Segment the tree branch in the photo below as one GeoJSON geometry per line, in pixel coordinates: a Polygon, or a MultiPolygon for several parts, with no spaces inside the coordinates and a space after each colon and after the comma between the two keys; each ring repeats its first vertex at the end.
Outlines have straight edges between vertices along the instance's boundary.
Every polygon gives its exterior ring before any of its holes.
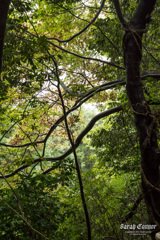
{"type": "MultiPolygon", "coordinates": [[[[94,126],[96,122],[102,118],[103,118],[112,114],[118,112],[122,110],[122,106],[118,106],[116,107],[115,107],[100,113],[93,117],[86,127],[83,130],[78,136],[75,141],[74,145],[74,149],[76,149],[80,144],[82,140],[94,126]]],[[[17,168],[13,173],[5,175],[6,178],[13,176],[17,173],[26,168],[31,166],[33,164],[38,163],[36,162],[47,161],[52,161],[50,162],[58,161],[62,160],[68,156],[73,152],[73,148],[71,146],[65,153],[61,155],[56,157],[54,157],[44,158],[46,157],[34,159],[32,164],[30,165],[26,164],[21,166],[22,167],[17,168]]],[[[0,178],[3,178],[1,175],[0,178]]]]}
{"type": "MultiPolygon", "coordinates": [[[[111,66],[115,67],[119,69],[125,70],[125,68],[116,64],[112,63],[113,62],[103,60],[101,59],[89,57],[83,56],[76,53],[70,51],[52,42],[48,40],[47,42],[51,45],[55,47],[56,48],[60,49],[62,51],[72,55],[79,58],[87,60],[101,62],[105,64],[107,64],[111,66]]],[[[28,31],[26,31],[26,32],[34,37],[38,38],[37,35],[34,34],[28,31]]]]}
{"type": "Polygon", "coordinates": [[[119,0],[112,0],[112,1],[114,4],[116,11],[118,17],[120,21],[123,26],[123,27],[127,27],[128,25],[127,21],[125,20],[122,14],[119,2],[119,0]]]}
{"type": "Polygon", "coordinates": [[[44,239],[49,240],[49,238],[44,235],[40,232],[34,228],[32,226],[23,215],[20,214],[6,202],[4,201],[2,197],[0,197],[0,201],[1,201],[9,208],[15,213],[26,223],[29,228],[30,228],[35,232],[44,238],[44,239]]]}
{"type": "MultiPolygon", "coordinates": [[[[103,84],[96,88],[97,87],[95,87],[86,93],[86,94],[76,101],[72,108],[66,112],[67,117],[71,112],[72,112],[79,108],[79,107],[93,96],[98,93],[102,91],[116,87],[118,85],[125,85],[125,81],[121,80],[117,80],[103,84]]],[[[23,144],[19,145],[12,145],[4,143],[0,143],[0,146],[8,147],[13,148],[21,148],[30,146],[35,145],[42,144],[46,142],[52,133],[63,120],[64,122],[64,115],[58,119],[51,127],[46,136],[43,140],[39,141],[36,141],[23,144]]]]}
{"type": "Polygon", "coordinates": [[[1,171],[0,173],[5,180],[8,185],[12,191],[17,201],[19,209],[23,217],[24,217],[24,215],[21,205],[19,198],[17,194],[11,185],[1,171]]]}
{"type": "Polygon", "coordinates": [[[113,62],[103,60],[96,58],[89,57],[83,56],[73,52],[67,50],[63,48],[62,47],[55,44],[50,41],[48,41],[49,44],[63,51],[64,52],[65,52],[74,56],[78,57],[82,59],[94,61],[100,62],[110,65],[119,69],[125,70],[125,68],[116,64],[112,63],[113,62]]]}
{"type": "Polygon", "coordinates": [[[135,211],[142,200],[143,199],[143,195],[141,193],[140,195],[136,201],[135,202],[131,210],[127,215],[122,221],[122,223],[124,223],[130,219],[131,219],[135,212],[135,211]]]}
{"type": "Polygon", "coordinates": [[[93,24],[98,17],[102,10],[105,2],[107,0],[102,0],[101,5],[98,11],[93,19],[80,31],[68,39],[64,40],[61,40],[57,38],[52,37],[48,39],[53,40],[55,40],[61,43],[66,43],[70,41],[81,34],[86,30],[90,27],[89,26],[93,24]]]}
{"type": "Polygon", "coordinates": [[[160,71],[144,71],[146,72],[142,72],[141,75],[141,79],[143,80],[148,77],[152,77],[156,79],[160,79],[160,71]]]}
{"type": "Polygon", "coordinates": [[[80,191],[81,198],[83,207],[86,220],[87,229],[88,235],[88,240],[91,240],[91,227],[89,215],[87,205],[85,198],[83,184],[80,170],[79,166],[78,159],[75,147],[74,140],[72,136],[72,134],[69,128],[68,122],[67,119],[65,106],[62,94],[60,87],[60,78],[59,78],[57,62],[54,59],[55,69],[56,67],[56,72],[55,74],[57,78],[58,86],[57,85],[58,90],[62,105],[64,117],[64,120],[69,141],[71,145],[72,152],[74,156],[75,163],[78,179],[80,191]]]}
{"type": "MultiPolygon", "coordinates": [[[[105,111],[101,113],[100,113],[91,119],[91,120],[81,133],[80,133],[76,139],[75,143],[74,144],[74,148],[76,149],[80,144],[82,140],[87,134],[94,126],[96,122],[102,118],[110,115],[114,113],[118,112],[122,110],[122,106],[117,106],[119,107],[115,107],[111,109],[105,111]]],[[[72,149],[70,148],[67,152],[60,156],[61,159],[57,159],[55,156],[55,159],[60,160],[64,159],[66,157],[72,153],[72,149]]],[[[44,175],[51,171],[52,171],[52,167],[48,169],[43,172],[44,175]]]]}
{"type": "MultiPolygon", "coordinates": [[[[121,85],[122,86],[126,84],[126,82],[122,80],[113,80],[115,81],[108,82],[99,86],[100,87],[95,87],[92,89],[87,92],[89,93],[87,93],[77,100],[76,102],[70,110],[66,112],[67,117],[71,112],[72,112],[79,108],[84,103],[96,94],[102,91],[116,87],[117,85],[121,85]]],[[[18,148],[29,147],[27,146],[42,144],[46,142],[52,133],[57,127],[64,119],[64,116],[63,116],[59,118],[50,129],[46,136],[43,140],[34,142],[30,142],[25,144],[17,145],[13,145],[2,143],[0,143],[0,146],[8,147],[13,148],[18,148]]],[[[156,79],[160,79],[160,71],[147,71],[141,73],[141,79],[144,80],[148,77],[152,77],[156,79]]],[[[12,127],[17,123],[17,122],[12,125],[12,127]]],[[[8,130],[7,130],[5,134],[9,131],[8,130]]],[[[1,141],[2,139],[2,138],[0,139],[1,141]]]]}
{"type": "MultiPolygon", "coordinates": [[[[118,47],[116,47],[114,43],[109,39],[103,31],[98,25],[93,23],[92,25],[96,27],[102,34],[109,42],[116,50],[121,56],[123,56],[121,52],[120,52],[118,47]]],[[[69,10],[68,11],[69,13],[76,18],[82,21],[84,21],[89,23],[91,22],[87,20],[79,17],[77,16],[69,10]]],[[[57,41],[60,39],[50,37],[46,38],[49,40],[55,39],[54,40],[58,39],[57,40],[57,41]]],[[[82,4],[89,8],[89,6],[86,6],[84,3],[82,4]]],[[[67,9],[63,7],[63,8],[67,10],[67,9]]]]}

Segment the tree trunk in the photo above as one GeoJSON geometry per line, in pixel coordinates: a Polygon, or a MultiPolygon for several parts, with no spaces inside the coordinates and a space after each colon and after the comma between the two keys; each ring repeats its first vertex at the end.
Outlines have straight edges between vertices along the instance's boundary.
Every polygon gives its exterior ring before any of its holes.
{"type": "Polygon", "coordinates": [[[127,81],[126,86],[128,98],[132,108],[135,117],[135,121],[137,129],[139,134],[139,138],[141,154],[141,167],[142,185],[142,189],[147,208],[151,221],[156,224],[160,229],[160,188],[159,190],[160,178],[159,170],[160,162],[160,151],[158,147],[157,138],[157,132],[156,119],[150,109],[150,108],[145,100],[143,89],[140,77],[140,65],[142,54],[142,37],[145,30],[146,24],[150,20],[150,16],[152,12],[156,2],[156,0],[141,0],[134,15],[127,27],[125,29],[125,33],[123,41],[124,58],[127,76],[127,81]]]}
{"type": "Polygon", "coordinates": [[[6,26],[7,18],[8,11],[11,0],[0,0],[0,74],[2,70],[2,61],[3,51],[4,39],[6,26]]]}

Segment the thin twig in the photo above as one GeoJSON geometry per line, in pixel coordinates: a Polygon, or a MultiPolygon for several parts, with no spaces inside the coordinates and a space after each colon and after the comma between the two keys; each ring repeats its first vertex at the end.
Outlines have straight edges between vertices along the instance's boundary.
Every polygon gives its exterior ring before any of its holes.
{"type": "Polygon", "coordinates": [[[19,198],[17,194],[11,185],[6,178],[2,172],[0,172],[0,173],[3,177],[6,182],[12,191],[17,201],[19,209],[23,217],[24,217],[24,215],[21,205],[19,198]]]}
{"type": "Polygon", "coordinates": [[[32,230],[38,234],[43,237],[47,240],[50,238],[48,238],[37,230],[31,226],[31,225],[26,219],[23,215],[21,215],[13,208],[7,203],[1,198],[3,197],[0,197],[0,201],[1,201],[9,208],[19,216],[32,230]]]}

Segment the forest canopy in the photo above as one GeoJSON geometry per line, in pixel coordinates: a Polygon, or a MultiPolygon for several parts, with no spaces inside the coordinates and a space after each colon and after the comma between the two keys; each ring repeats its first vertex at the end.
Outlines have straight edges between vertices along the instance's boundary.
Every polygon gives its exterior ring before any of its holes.
{"type": "Polygon", "coordinates": [[[28,240],[32,239],[69,240],[135,239],[135,230],[138,230],[138,239],[156,239],[156,233],[160,232],[160,175],[159,171],[160,163],[159,135],[160,113],[160,31],[159,22],[160,0],[150,0],[93,0],[10,0],[0,0],[0,167],[0,188],[1,192],[0,201],[0,238],[5,239],[28,240]]]}

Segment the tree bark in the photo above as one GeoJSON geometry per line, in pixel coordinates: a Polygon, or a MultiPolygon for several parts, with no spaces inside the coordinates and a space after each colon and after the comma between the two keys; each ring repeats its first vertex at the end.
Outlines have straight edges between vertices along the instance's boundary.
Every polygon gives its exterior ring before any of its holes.
{"type": "Polygon", "coordinates": [[[11,0],[0,0],[0,73],[1,75],[2,68],[2,64],[3,50],[4,42],[5,32],[7,19],[8,11],[11,0]]]}
{"type": "Polygon", "coordinates": [[[159,190],[160,178],[159,170],[160,162],[160,151],[158,147],[157,138],[157,132],[156,119],[153,114],[145,99],[142,86],[140,75],[140,66],[142,54],[142,37],[145,30],[146,25],[150,19],[150,16],[155,6],[156,0],[141,0],[130,22],[126,28],[125,26],[125,33],[123,41],[124,58],[127,78],[126,86],[128,98],[134,114],[135,118],[136,126],[139,134],[139,138],[141,154],[141,165],[142,187],[143,194],[149,214],[151,221],[156,224],[160,229],[160,188],[159,190]]]}

